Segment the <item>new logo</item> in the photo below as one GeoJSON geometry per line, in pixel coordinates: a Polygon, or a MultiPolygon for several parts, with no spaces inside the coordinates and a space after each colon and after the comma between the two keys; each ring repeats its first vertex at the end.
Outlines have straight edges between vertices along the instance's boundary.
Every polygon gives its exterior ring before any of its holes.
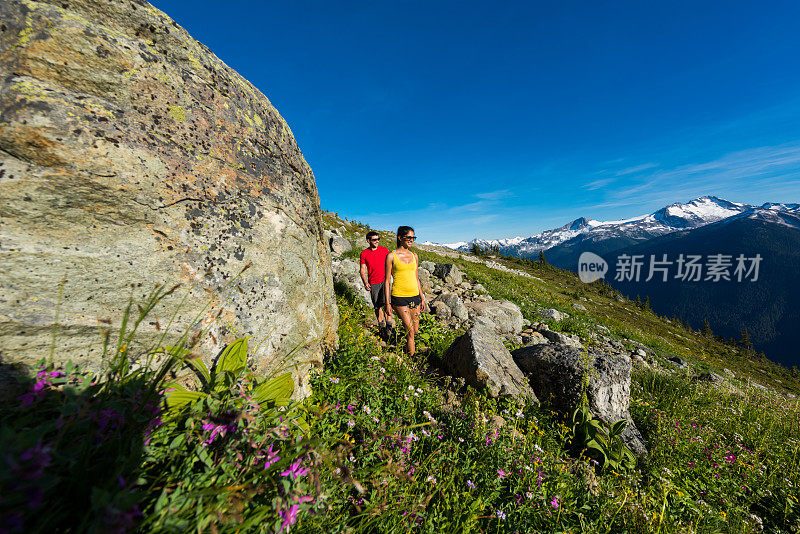
{"type": "Polygon", "coordinates": [[[585,283],[590,283],[603,278],[608,271],[608,265],[606,261],[598,255],[591,252],[584,252],[579,256],[578,267],[578,274],[581,281],[585,283]]]}

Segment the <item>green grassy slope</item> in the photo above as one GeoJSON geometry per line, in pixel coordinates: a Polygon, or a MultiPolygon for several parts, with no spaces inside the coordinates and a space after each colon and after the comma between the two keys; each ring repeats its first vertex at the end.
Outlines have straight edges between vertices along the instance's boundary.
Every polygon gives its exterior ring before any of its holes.
{"type": "MultiPolygon", "coordinates": [[[[624,343],[629,339],[647,345],[663,358],[678,356],[690,362],[698,372],[709,370],[719,372],[727,368],[735,373],[740,384],[750,380],[786,393],[800,394],[800,375],[745,348],[736,346],[656,315],[648,308],[624,298],[607,286],[598,284],[584,284],[570,271],[514,258],[493,258],[494,262],[529,273],[533,278],[528,278],[496,270],[467,259],[469,254],[460,253],[454,257],[433,251],[434,247],[421,246],[417,250],[421,260],[455,263],[469,278],[484,285],[493,298],[510,300],[519,305],[525,317],[532,321],[537,320],[535,311],[542,308],[554,308],[572,315],[569,319],[561,323],[550,324],[551,328],[580,335],[584,341],[588,341],[588,334],[599,326],[608,328],[612,337],[624,343]],[[578,311],[571,306],[579,302],[587,311],[578,311]]],[[[364,236],[368,228],[361,223],[343,220],[327,211],[323,219],[327,228],[345,228],[344,234],[355,246],[345,257],[356,258],[365,245],[364,236]]],[[[395,244],[393,232],[381,231],[381,244],[392,250],[395,244]]]]}

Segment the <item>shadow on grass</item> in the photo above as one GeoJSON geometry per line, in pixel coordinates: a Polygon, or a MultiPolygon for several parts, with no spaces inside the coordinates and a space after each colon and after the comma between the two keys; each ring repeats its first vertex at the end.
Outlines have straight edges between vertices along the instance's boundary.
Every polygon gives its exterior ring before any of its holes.
{"type": "Polygon", "coordinates": [[[159,423],[160,397],[151,376],[137,372],[100,381],[93,374],[81,371],[68,364],[63,368],[42,365],[34,369],[33,377],[17,366],[0,362],[0,376],[4,376],[4,401],[0,409],[0,532],[119,532],[135,527],[140,515],[138,504],[143,497],[135,487],[149,434],[159,423]]]}

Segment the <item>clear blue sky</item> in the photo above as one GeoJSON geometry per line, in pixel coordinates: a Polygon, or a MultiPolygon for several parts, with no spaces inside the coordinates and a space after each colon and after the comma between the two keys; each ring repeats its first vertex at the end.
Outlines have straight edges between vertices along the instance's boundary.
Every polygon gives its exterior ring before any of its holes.
{"type": "Polygon", "coordinates": [[[531,235],[583,216],[604,220],[632,217],[707,194],[745,203],[800,201],[800,1],[678,1],[522,1],[518,2],[310,1],[267,2],[157,0],[153,2],[263,92],[286,119],[315,174],[323,208],[386,230],[410,223],[421,239],[441,242],[531,235]]]}

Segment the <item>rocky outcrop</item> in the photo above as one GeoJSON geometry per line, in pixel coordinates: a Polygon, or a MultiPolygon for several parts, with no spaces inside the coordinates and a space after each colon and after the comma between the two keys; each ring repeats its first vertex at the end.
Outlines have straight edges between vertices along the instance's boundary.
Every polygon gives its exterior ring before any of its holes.
{"type": "Polygon", "coordinates": [[[506,300],[494,300],[490,301],[474,301],[470,303],[468,307],[476,325],[482,325],[502,335],[517,335],[521,333],[523,329],[523,317],[519,307],[515,304],[506,300]]]}
{"type": "Polygon", "coordinates": [[[581,403],[584,375],[588,378],[586,390],[590,410],[594,415],[608,424],[624,419],[630,423],[621,437],[634,453],[641,457],[647,453],[643,438],[634,424],[629,413],[631,366],[630,359],[624,355],[611,355],[595,352],[586,353],[571,346],[551,343],[524,347],[511,352],[515,363],[529,379],[532,389],[541,400],[550,402],[553,408],[564,413],[570,413],[581,403]]]}
{"type": "Polygon", "coordinates": [[[443,302],[448,307],[451,312],[451,316],[455,317],[460,321],[466,321],[468,318],[468,311],[461,298],[456,293],[442,293],[436,300],[443,302]]]}
{"type": "Polygon", "coordinates": [[[434,273],[436,264],[434,262],[428,261],[421,261],[418,268],[428,271],[429,275],[434,273]]]}
{"type": "Polygon", "coordinates": [[[369,307],[373,307],[370,292],[366,290],[363,281],[360,276],[360,266],[355,260],[345,259],[341,261],[333,261],[333,278],[335,282],[340,282],[347,286],[362,302],[369,307]]]}
{"type": "MultiPolygon", "coordinates": [[[[266,97],[159,10],[140,0],[115,2],[6,0],[0,3],[0,85],[0,353],[11,362],[33,362],[49,352],[59,286],[64,279],[58,322],[57,357],[97,368],[100,351],[97,320],[109,318],[116,327],[129,297],[140,300],[157,284],[185,284],[155,310],[163,325],[177,312],[172,330],[208,331],[197,350],[208,360],[237,336],[253,335],[252,362],[259,372],[268,372],[286,355],[297,348],[291,363],[301,397],[308,392],[304,379],[311,362],[321,362],[324,346],[334,344],[338,315],[332,288],[328,243],[324,240],[318,193],[312,171],[306,163],[287,124],[266,97]]],[[[141,325],[138,340],[147,346],[161,337],[155,316],[141,325]]]]}
{"type": "Polygon", "coordinates": [[[482,327],[472,327],[446,350],[443,363],[454,376],[464,378],[468,384],[478,389],[485,389],[492,397],[509,396],[518,396],[529,397],[536,402],[536,397],[525,378],[500,338],[490,330],[482,327]]]}
{"type": "Polygon", "coordinates": [[[332,235],[329,241],[331,254],[334,256],[340,256],[353,249],[352,244],[348,240],[343,237],[336,235],[332,235]]]}
{"type": "Polygon", "coordinates": [[[463,280],[463,276],[459,269],[453,264],[448,263],[444,264],[435,264],[435,266],[433,274],[438,278],[447,283],[456,284],[460,284],[463,280]]]}

